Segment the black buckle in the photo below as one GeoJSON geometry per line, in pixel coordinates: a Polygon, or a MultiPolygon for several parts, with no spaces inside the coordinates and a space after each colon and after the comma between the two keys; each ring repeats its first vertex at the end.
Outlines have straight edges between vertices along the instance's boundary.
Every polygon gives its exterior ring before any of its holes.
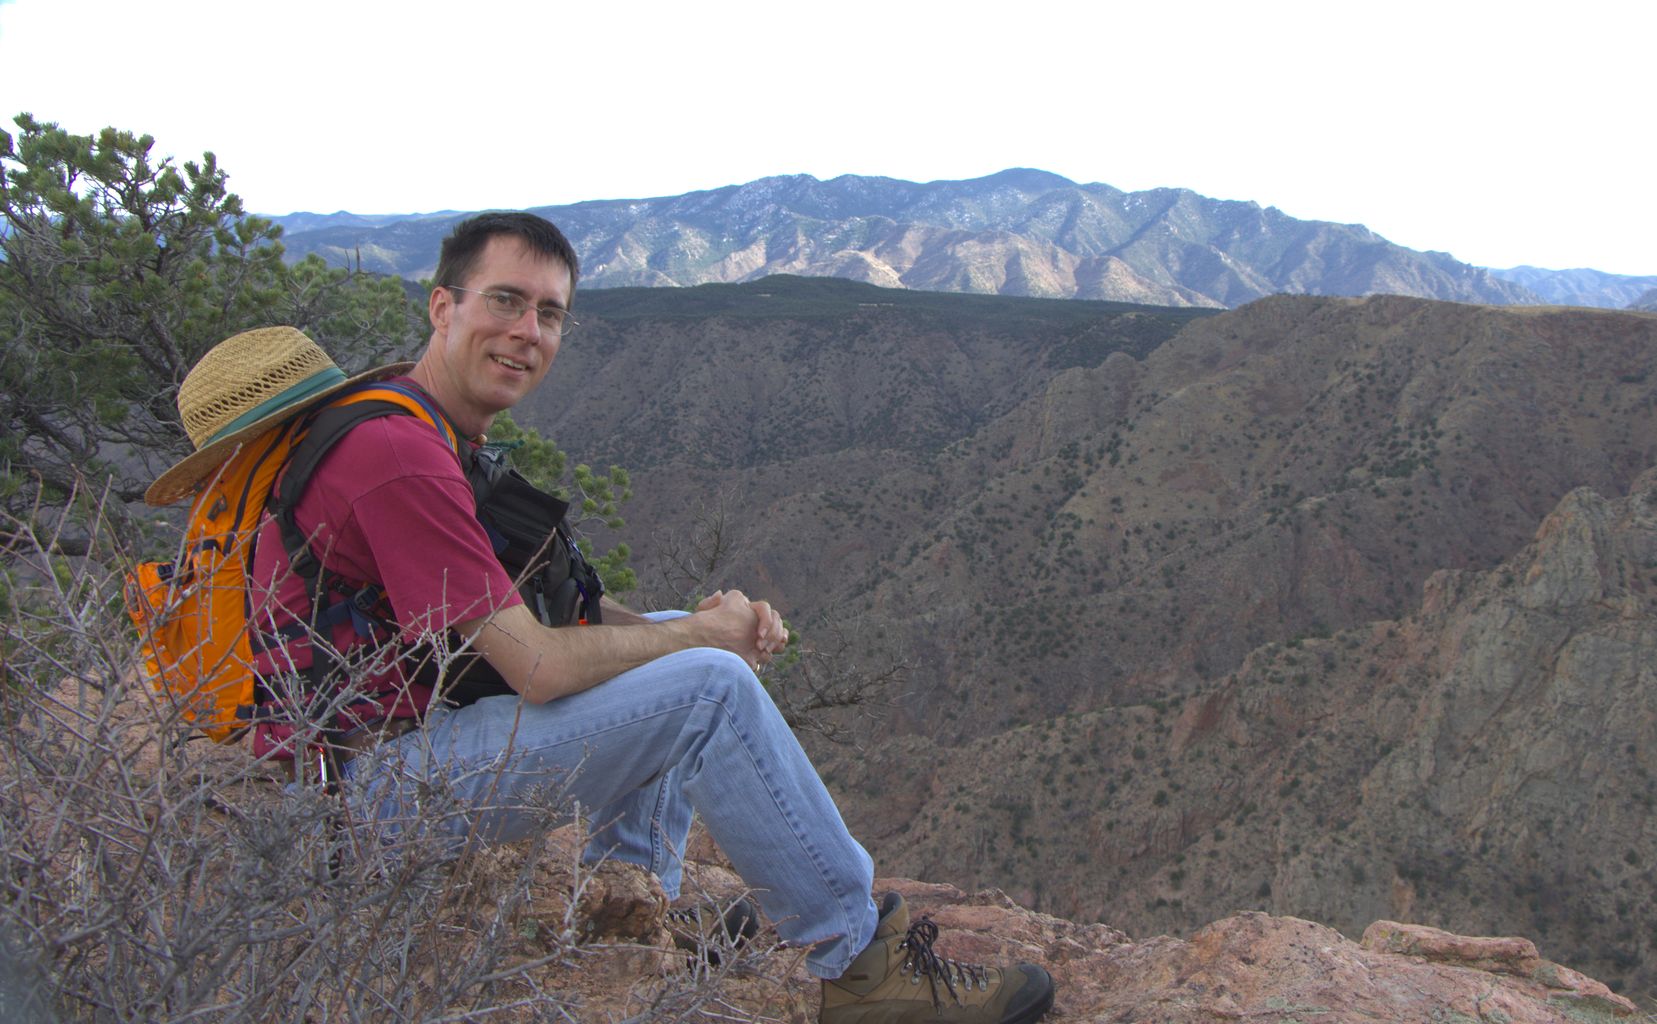
{"type": "Polygon", "coordinates": [[[383,592],[376,586],[370,585],[362,588],[350,595],[349,600],[354,607],[365,615],[369,615],[377,608],[383,592]]]}

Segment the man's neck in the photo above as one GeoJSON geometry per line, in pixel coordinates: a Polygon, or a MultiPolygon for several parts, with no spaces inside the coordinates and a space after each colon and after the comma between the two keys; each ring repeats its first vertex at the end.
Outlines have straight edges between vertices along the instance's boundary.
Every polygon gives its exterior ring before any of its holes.
{"type": "Polygon", "coordinates": [[[455,414],[458,404],[448,400],[438,377],[428,365],[427,359],[423,357],[408,373],[409,378],[428,394],[457,432],[476,441],[481,441],[493,420],[493,416],[483,419],[455,414]]]}

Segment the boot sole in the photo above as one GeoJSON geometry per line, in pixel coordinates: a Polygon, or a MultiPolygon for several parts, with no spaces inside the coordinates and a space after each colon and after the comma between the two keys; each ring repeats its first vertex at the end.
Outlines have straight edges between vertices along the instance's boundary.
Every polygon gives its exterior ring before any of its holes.
{"type": "Polygon", "coordinates": [[[1045,969],[1034,965],[1023,964],[1018,966],[1034,982],[1044,982],[1042,994],[1035,1003],[1013,1016],[1003,1018],[1001,1024],[1035,1024],[1052,1008],[1055,996],[1055,986],[1050,974],[1045,969]],[[1033,977],[1031,972],[1037,972],[1033,977]]]}

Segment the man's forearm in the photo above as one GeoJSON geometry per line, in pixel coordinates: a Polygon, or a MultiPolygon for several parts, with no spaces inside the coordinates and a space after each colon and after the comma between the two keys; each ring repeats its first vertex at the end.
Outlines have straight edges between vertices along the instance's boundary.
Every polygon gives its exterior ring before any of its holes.
{"type": "Polygon", "coordinates": [[[556,628],[542,626],[523,604],[504,609],[487,618],[460,623],[455,626],[518,693],[531,703],[543,703],[586,690],[622,672],[685,648],[712,647],[735,653],[753,668],[786,645],[787,636],[767,602],[752,602],[735,590],[706,599],[696,613],[653,624],[649,629],[610,624],[556,628]]]}
{"type": "Polygon", "coordinates": [[[688,629],[638,629],[610,624],[607,609],[604,624],[553,629],[541,625],[521,605],[501,611],[477,629],[473,639],[474,646],[522,697],[533,703],[542,703],[585,690],[622,672],[687,647],[698,645],[699,639],[688,629]]]}
{"type": "Polygon", "coordinates": [[[606,625],[619,625],[623,626],[653,624],[651,620],[604,595],[600,599],[602,614],[602,622],[606,625]]]}

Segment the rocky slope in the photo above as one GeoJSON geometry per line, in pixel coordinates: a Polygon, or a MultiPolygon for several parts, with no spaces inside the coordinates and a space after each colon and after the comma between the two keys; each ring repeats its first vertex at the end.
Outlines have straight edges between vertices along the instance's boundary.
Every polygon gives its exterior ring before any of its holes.
{"type": "MultiPolygon", "coordinates": [[[[1350,931],[1427,905],[1450,930],[1533,934],[1553,954],[1635,991],[1652,947],[1644,915],[1649,784],[1605,749],[1554,783],[1546,766],[1472,785],[1475,759],[1554,749],[1553,722],[1643,752],[1651,729],[1623,716],[1622,689],[1552,697],[1545,685],[1521,686],[1504,706],[1503,732],[1452,758],[1424,696],[1454,653],[1411,647],[1422,614],[1453,580],[1494,580],[1575,488],[1621,500],[1657,458],[1657,318],[1628,313],[1475,307],[1390,297],[1356,300],[1280,297],[1193,322],[1145,348],[1116,333],[1155,322],[1128,311],[1084,325],[947,321],[901,305],[700,316],[589,306],[591,335],[571,344],[528,417],[591,462],[621,461],[639,472],[629,538],[647,570],[661,552],[660,533],[689,528],[699,506],[723,502],[742,542],[719,578],[776,599],[813,638],[835,617],[860,619],[859,668],[887,646],[908,657],[909,671],[888,695],[897,705],[878,728],[854,721],[855,757],[823,752],[837,790],[889,870],[973,887],[996,884],[1036,908],[1148,931],[1183,931],[1247,907],[1311,917],[1350,931]],[[1360,802],[1360,781],[1408,752],[1420,777],[1376,779],[1374,798],[1360,802]],[[1246,727],[1220,726],[1249,708],[1246,727]]],[[[1530,639],[1518,663],[1553,666],[1553,648],[1530,639]]],[[[654,290],[654,302],[697,294],[654,290]]]]}
{"type": "MultiPolygon", "coordinates": [[[[1484,1024],[1602,1024],[1638,1018],[1637,1007],[1592,979],[1541,957],[1532,943],[1522,938],[1464,937],[1428,928],[1378,921],[1356,942],[1314,922],[1253,912],[1213,922],[1184,940],[1167,935],[1137,940],[1103,924],[1083,925],[1027,910],[993,889],[969,895],[953,887],[898,879],[879,879],[876,887],[903,892],[915,915],[927,914],[940,926],[939,952],[970,963],[1040,963],[1054,976],[1058,996],[1047,1020],[1099,1024],[1199,1024],[1245,1020],[1276,1024],[1315,1020],[1339,1024],[1442,1020],[1484,1024]]],[[[798,966],[797,956],[778,951],[743,958],[715,979],[726,1019],[815,1021],[817,986],[798,966]]],[[[618,1020],[648,1003],[652,992],[669,986],[679,958],[642,956],[635,952],[603,952],[579,971],[548,979],[558,987],[580,986],[590,1013],[618,1020]],[[652,983],[638,977],[662,971],[666,979],[652,983]]],[[[603,875],[587,904],[604,907],[598,933],[647,943],[661,943],[650,884],[621,872],[603,875]]],[[[708,888],[715,893],[735,893],[734,880],[721,877],[708,888]]]]}
{"type": "MultiPolygon", "coordinates": [[[[596,315],[524,415],[590,462],[627,464],[647,482],[630,511],[635,523],[678,529],[697,505],[728,496],[746,540],[729,580],[760,581],[806,620],[836,606],[870,608],[915,643],[925,729],[956,737],[1125,698],[1170,698],[1222,677],[1259,645],[1405,613],[1436,569],[1491,566],[1526,542],[1538,521],[1574,486],[1619,493],[1656,458],[1657,394],[1647,372],[1657,343],[1657,318],[1585,311],[1510,311],[1390,298],[1362,300],[1275,298],[1223,316],[1201,318],[1154,348],[1153,321],[1135,313],[1061,325],[942,322],[900,307],[854,308],[845,317],[596,315]],[[1012,687],[963,717],[973,687],[1016,664],[1040,685],[1012,687]]],[[[661,547],[637,529],[628,535],[647,567],[661,547]]]]}
{"type": "MultiPolygon", "coordinates": [[[[1400,298],[1274,298],[1219,315],[1084,303],[884,292],[840,281],[775,279],[756,285],[592,295],[548,385],[523,415],[588,462],[623,461],[637,471],[630,536],[646,568],[705,502],[724,502],[742,542],[716,579],[780,601],[814,645],[850,612],[864,617],[851,663],[887,643],[911,660],[883,721],[850,720],[851,749],[819,747],[826,775],[885,873],[1003,891],[1045,917],[961,913],[968,956],[996,941],[1055,966],[1075,993],[1102,977],[1106,990],[1060,1008],[1088,1020],[1504,1018],[1617,1013],[1625,1007],[1540,961],[1571,964],[1642,1000],[1654,992],[1654,648],[1657,638],[1657,317],[1630,313],[1475,307],[1400,298]],[[1387,926],[1360,940],[1375,920],[1407,921],[1471,934],[1532,936],[1539,954],[1520,943],[1470,944],[1387,926]],[[1367,993],[1361,1005],[1333,1002],[1340,991],[1367,993]]],[[[789,994],[780,1015],[806,1015],[810,991],[797,977],[764,990],[789,994]]],[[[939,910],[1004,905],[917,887],[939,910]]],[[[74,801],[125,790],[114,778],[68,789],[74,801]]],[[[13,757],[11,771],[60,762],[13,757]]]]}
{"type": "MultiPolygon", "coordinates": [[[[581,867],[586,832],[572,823],[520,843],[474,848],[458,861],[410,841],[407,862],[376,863],[367,851],[294,864],[289,847],[329,848],[303,824],[327,808],[283,791],[284,774],[236,748],[178,742],[176,714],[135,683],[103,691],[82,677],[50,687],[15,686],[9,743],[21,756],[0,764],[0,787],[10,828],[0,835],[15,866],[7,883],[18,898],[0,905],[0,1002],[11,1020],[47,1024],[118,1006],[135,1019],[408,1019],[488,1017],[508,1021],[814,1021],[820,986],[768,928],[741,950],[720,944],[712,967],[673,949],[661,885],[641,867],[616,863],[581,867]],[[163,1004],[134,972],[133,940],[142,935],[144,953],[173,983],[163,1004]],[[132,832],[148,841],[99,843],[132,832]],[[362,954],[381,945],[393,955],[362,954]]],[[[969,894],[949,885],[889,877],[875,879],[875,891],[902,891],[915,918],[930,917],[939,927],[938,953],[972,963],[1037,962],[1053,973],[1059,992],[1050,1020],[1179,1024],[1232,1020],[1337,1022],[1460,1021],[1499,1024],[1598,1024],[1637,1018],[1637,1007],[1517,937],[1478,938],[1384,920],[1371,923],[1357,941],[1313,921],[1254,912],[1209,922],[1186,938],[1164,935],[1135,938],[1107,924],[1078,922],[1030,910],[995,889],[969,894]]],[[[713,842],[698,829],[688,852],[685,899],[729,901],[746,892],[713,842]]],[[[1566,568],[1557,583],[1585,582],[1580,569],[1566,568]]]]}
{"type": "MultiPolygon", "coordinates": [[[[806,175],[771,177],[715,190],[651,199],[598,201],[535,209],[564,228],[582,257],[588,286],[674,286],[754,280],[779,273],[847,278],[888,287],[1028,296],[1089,298],[1179,306],[1233,307],[1271,293],[1342,295],[1389,293],[1488,303],[1536,303],[1535,293],[1442,253],[1409,251],[1358,225],[1302,221],[1254,203],[1214,200],[1180,188],[1127,193],[1103,184],[1079,184],[1041,170],[1013,169],[979,179],[922,183],[848,175],[824,182],[806,175]]],[[[431,275],[439,241],[461,214],[425,215],[383,223],[342,214],[326,217],[299,213],[282,219],[291,257],[317,252],[330,261],[413,278],[431,275]]]]}
{"type": "Polygon", "coordinates": [[[1036,724],[956,749],[910,741],[863,752],[870,777],[906,771],[907,784],[866,800],[849,773],[849,820],[864,830],[888,870],[975,882],[1022,879],[1013,894],[1064,915],[1110,921],[1135,932],[1175,928],[1247,907],[1310,918],[1357,936],[1376,917],[1415,921],[1473,931],[1543,935],[1551,951],[1633,992],[1657,993],[1657,939],[1648,926],[1657,896],[1649,862],[1657,842],[1653,778],[1657,764],[1657,471],[1615,501],[1585,489],[1569,494],[1522,552],[1487,572],[1445,571],[1430,578],[1418,613],[1313,639],[1263,646],[1218,685],[1178,702],[1121,706],[1036,724]]]}

